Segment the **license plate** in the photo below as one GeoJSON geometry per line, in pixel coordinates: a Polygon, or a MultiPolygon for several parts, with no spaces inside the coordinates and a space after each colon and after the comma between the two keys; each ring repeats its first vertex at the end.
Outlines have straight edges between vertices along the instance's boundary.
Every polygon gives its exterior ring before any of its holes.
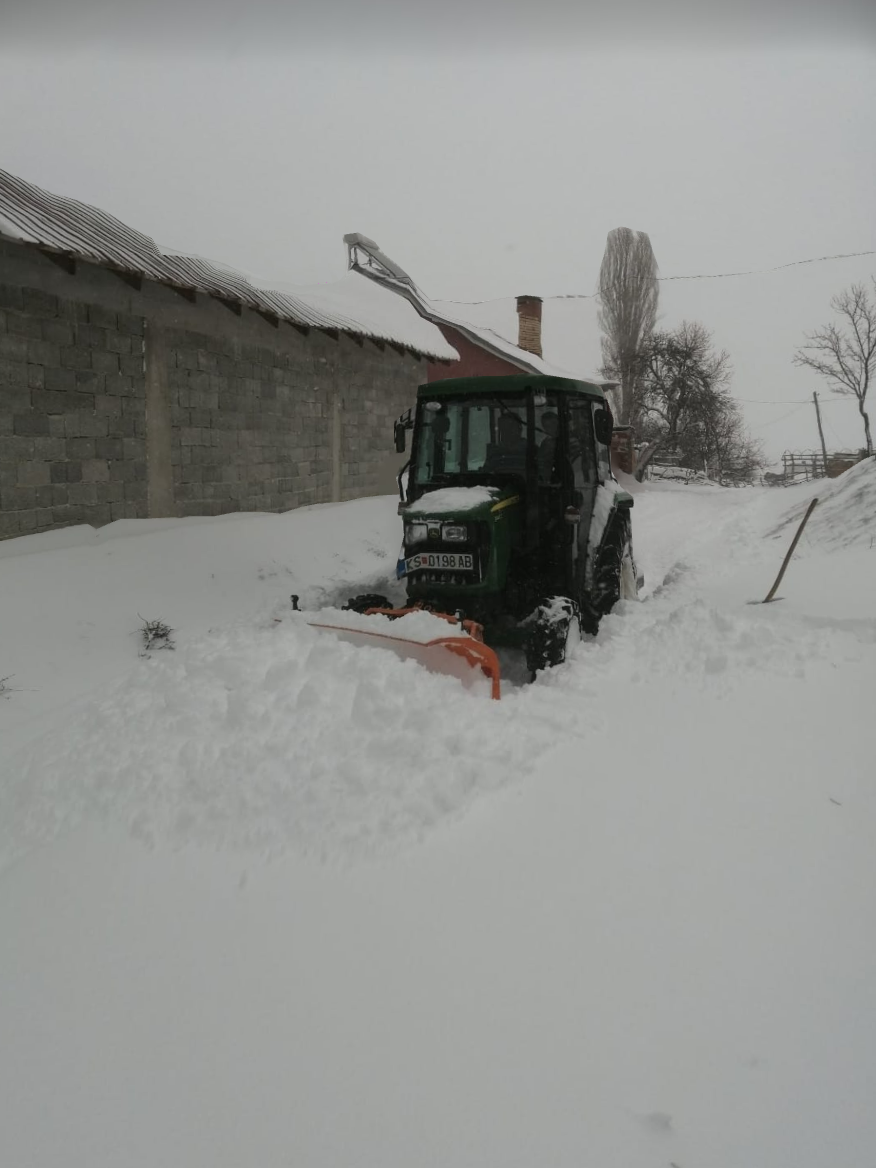
{"type": "Polygon", "coordinates": [[[474,572],[474,556],[468,553],[422,552],[410,557],[405,561],[407,573],[422,570],[442,570],[460,572],[474,572]]]}

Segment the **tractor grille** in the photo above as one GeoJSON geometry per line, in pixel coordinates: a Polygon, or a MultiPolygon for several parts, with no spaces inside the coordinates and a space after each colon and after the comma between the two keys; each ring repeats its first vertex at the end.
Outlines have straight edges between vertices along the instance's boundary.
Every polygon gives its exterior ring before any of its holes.
{"type": "Polygon", "coordinates": [[[463,587],[481,583],[487,571],[490,551],[489,525],[484,522],[468,523],[471,530],[469,539],[461,542],[450,542],[430,537],[405,546],[405,555],[409,557],[417,553],[454,554],[467,554],[472,556],[473,570],[458,571],[453,569],[432,568],[417,570],[409,577],[411,584],[416,587],[428,585],[463,587]]]}

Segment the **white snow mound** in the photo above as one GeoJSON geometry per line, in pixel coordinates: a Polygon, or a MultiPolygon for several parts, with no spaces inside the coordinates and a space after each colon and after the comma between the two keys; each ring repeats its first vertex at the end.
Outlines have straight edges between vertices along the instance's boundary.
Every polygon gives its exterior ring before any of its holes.
{"type": "MultiPolygon", "coordinates": [[[[819,502],[805,529],[805,543],[826,548],[860,545],[870,546],[876,536],[876,456],[861,461],[836,479],[819,483],[817,491],[819,502]]],[[[769,535],[783,536],[800,522],[812,494],[789,510],[781,522],[769,535]]],[[[806,546],[801,544],[801,552],[806,546]]]]}

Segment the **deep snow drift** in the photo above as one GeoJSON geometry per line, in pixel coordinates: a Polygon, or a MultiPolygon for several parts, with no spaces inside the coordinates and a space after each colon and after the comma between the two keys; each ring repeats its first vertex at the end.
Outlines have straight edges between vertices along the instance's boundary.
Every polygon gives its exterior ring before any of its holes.
{"type": "Polygon", "coordinates": [[[760,606],[813,487],[751,492],[667,485],[637,488],[633,527],[646,598],[622,605],[564,666],[492,703],[377,649],[354,648],[309,628],[288,602],[293,591],[310,610],[364,590],[390,591],[400,530],[393,499],[217,520],[119,524],[0,543],[0,677],[11,675],[0,711],[0,1163],[22,1166],[287,1165],[616,1165],[620,1168],[803,1168],[870,1164],[876,1141],[876,986],[873,715],[876,690],[876,462],[827,484],[775,605],[760,606]],[[139,615],[171,624],[177,648],[140,657],[139,615]]]}

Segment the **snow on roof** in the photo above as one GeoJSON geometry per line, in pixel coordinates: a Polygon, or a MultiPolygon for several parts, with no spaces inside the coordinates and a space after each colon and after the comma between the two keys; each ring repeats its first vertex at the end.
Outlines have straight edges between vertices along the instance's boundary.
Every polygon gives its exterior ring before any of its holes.
{"type": "Polygon", "coordinates": [[[55,195],[0,169],[0,234],[47,250],[181,288],[200,291],[248,307],[271,318],[315,328],[328,329],[388,342],[430,357],[452,361],[458,356],[437,327],[422,318],[410,304],[398,305],[393,297],[371,295],[348,278],[338,284],[300,290],[291,286],[285,291],[260,288],[236,270],[190,255],[165,253],[153,240],[97,208],[71,199],[55,195]]]}
{"type": "MultiPolygon", "coordinates": [[[[440,302],[429,301],[424,298],[434,320],[440,320],[461,331],[475,341],[496,352],[525,371],[539,374],[569,378],[581,377],[580,374],[552,363],[518,346],[516,342],[493,328],[473,323],[465,310],[470,306],[453,303],[446,306],[440,302]]],[[[516,301],[509,302],[515,305],[514,313],[513,334],[517,333],[516,301]]]]}
{"type": "Polygon", "coordinates": [[[541,372],[571,377],[600,384],[605,380],[595,369],[600,360],[600,337],[594,301],[561,297],[544,299],[542,310],[542,350],[551,355],[552,360],[547,361],[520,350],[515,342],[518,331],[516,296],[468,304],[438,301],[431,301],[434,310],[450,323],[455,320],[463,322],[466,329],[486,336],[495,344],[511,350],[541,372]]]}
{"type": "Polygon", "coordinates": [[[382,252],[375,242],[360,234],[351,234],[344,237],[348,247],[350,268],[410,301],[426,319],[458,329],[472,341],[514,364],[523,371],[601,383],[604,379],[592,372],[592,357],[583,358],[581,343],[583,337],[590,334],[586,341],[588,354],[599,353],[598,335],[591,328],[581,327],[582,321],[571,321],[567,305],[574,303],[579,317],[587,324],[596,317],[587,301],[551,301],[550,311],[543,310],[543,328],[549,317],[556,323],[569,321],[568,326],[558,330],[554,340],[562,342],[556,346],[544,345],[552,351],[563,351],[563,365],[548,361],[522,348],[516,343],[518,324],[515,298],[468,304],[430,300],[403,269],[382,252]],[[555,311],[555,305],[566,304],[565,311],[555,311]]]}

